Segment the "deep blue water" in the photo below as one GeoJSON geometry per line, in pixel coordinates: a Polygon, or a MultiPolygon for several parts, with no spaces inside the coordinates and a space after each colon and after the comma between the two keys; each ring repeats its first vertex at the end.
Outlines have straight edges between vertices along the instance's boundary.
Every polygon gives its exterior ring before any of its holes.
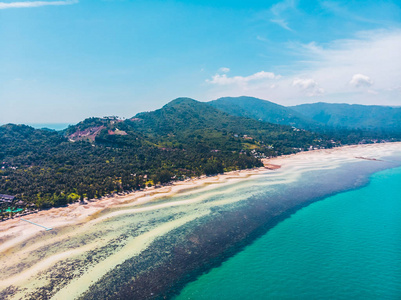
{"type": "Polygon", "coordinates": [[[185,287],[177,298],[181,300],[186,299],[401,299],[401,167],[380,172],[371,176],[370,183],[362,188],[338,194],[314,203],[300,210],[270,230],[263,236],[218,267],[203,275],[185,287]]]}

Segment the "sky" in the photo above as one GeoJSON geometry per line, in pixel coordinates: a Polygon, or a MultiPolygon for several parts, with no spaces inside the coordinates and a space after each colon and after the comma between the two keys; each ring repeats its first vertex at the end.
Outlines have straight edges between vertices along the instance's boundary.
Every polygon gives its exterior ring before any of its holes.
{"type": "Polygon", "coordinates": [[[140,112],[154,110],[179,97],[188,97],[201,101],[207,101],[227,96],[253,96],[287,106],[303,103],[321,102],[401,106],[401,1],[354,1],[286,0],[282,1],[194,0],[157,1],[153,0],[126,0],[0,1],[0,123],[75,123],[87,117],[113,115],[128,118],[140,112]]]}

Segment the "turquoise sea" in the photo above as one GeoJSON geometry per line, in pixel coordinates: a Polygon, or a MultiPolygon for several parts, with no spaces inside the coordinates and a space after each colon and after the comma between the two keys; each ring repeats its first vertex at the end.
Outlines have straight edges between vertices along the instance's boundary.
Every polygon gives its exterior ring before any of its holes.
{"type": "Polygon", "coordinates": [[[314,203],[300,210],[273,228],[246,248],[217,267],[187,285],[176,298],[177,300],[192,299],[401,299],[401,167],[380,172],[371,176],[369,184],[359,189],[338,194],[314,203]]]}

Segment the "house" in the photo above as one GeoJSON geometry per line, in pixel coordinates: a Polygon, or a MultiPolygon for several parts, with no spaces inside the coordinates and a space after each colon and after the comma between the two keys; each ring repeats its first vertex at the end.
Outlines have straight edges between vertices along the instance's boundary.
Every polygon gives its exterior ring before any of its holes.
{"type": "Polygon", "coordinates": [[[14,201],[15,197],[15,196],[8,195],[2,194],[0,194],[0,204],[1,202],[4,203],[12,203],[14,201]]]}

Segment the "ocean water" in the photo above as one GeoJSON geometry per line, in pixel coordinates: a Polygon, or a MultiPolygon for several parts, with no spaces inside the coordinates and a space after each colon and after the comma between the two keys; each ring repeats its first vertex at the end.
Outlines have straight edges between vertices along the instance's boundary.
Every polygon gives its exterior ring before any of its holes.
{"type": "Polygon", "coordinates": [[[370,183],[362,188],[338,194],[314,203],[300,210],[273,228],[246,248],[217,267],[187,285],[175,300],[198,299],[401,299],[401,167],[379,172],[371,176],[370,183]]]}
{"type": "Polygon", "coordinates": [[[40,223],[55,229],[49,231],[38,229],[38,233],[9,248],[12,238],[0,244],[0,299],[146,299],[150,297],[171,298],[181,292],[179,299],[397,299],[399,293],[400,271],[400,199],[398,195],[401,170],[395,169],[374,175],[369,186],[354,190],[366,185],[371,174],[400,165],[401,157],[398,144],[389,144],[355,149],[356,153],[338,154],[296,159],[279,170],[262,172],[241,178],[233,178],[217,183],[213,177],[204,186],[170,195],[156,190],[145,194],[144,205],[128,199],[125,204],[110,207],[88,218],[83,226],[79,223],[61,227],[54,227],[52,219],[59,216],[56,211],[51,218],[40,223]],[[373,161],[354,158],[361,155],[381,159],[373,161]],[[336,193],[350,190],[354,191],[340,194],[336,193]]]}
{"type": "Polygon", "coordinates": [[[29,123],[31,124],[26,124],[36,129],[41,129],[45,128],[54,130],[58,131],[66,129],[70,125],[72,125],[69,123],[29,123]]]}

